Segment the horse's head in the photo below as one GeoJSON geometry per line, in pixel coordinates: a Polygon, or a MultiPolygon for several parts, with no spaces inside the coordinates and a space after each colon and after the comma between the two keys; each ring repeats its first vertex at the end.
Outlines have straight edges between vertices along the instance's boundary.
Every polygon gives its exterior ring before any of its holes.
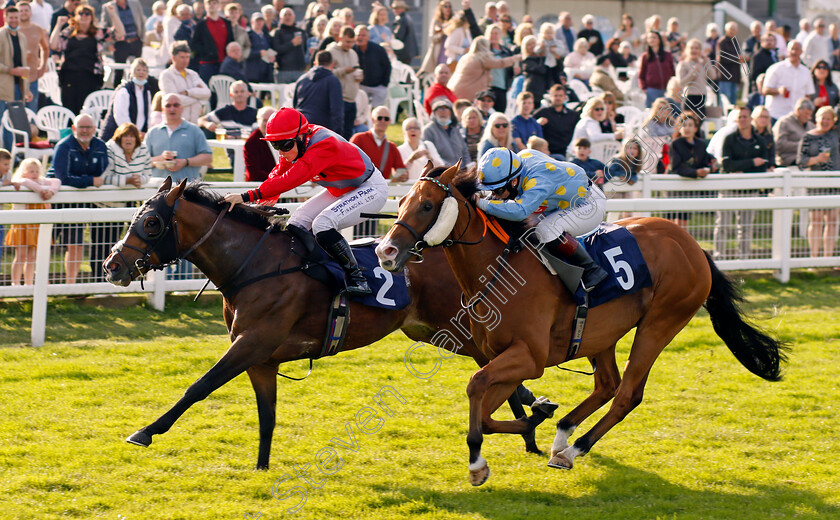
{"type": "Polygon", "coordinates": [[[451,184],[460,168],[460,162],[444,170],[440,168],[435,169],[430,161],[427,165],[422,176],[415,184],[410,192],[400,199],[398,218],[393,226],[376,249],[381,267],[390,271],[402,271],[410,255],[419,255],[423,248],[443,243],[455,226],[458,215],[458,198],[460,194],[452,188],[451,184]]]}
{"type": "Polygon", "coordinates": [[[186,179],[172,189],[172,177],[167,177],[156,194],[142,205],[135,214],[123,239],[112,247],[111,253],[103,263],[106,279],[115,285],[126,286],[133,280],[144,275],[151,269],[169,264],[178,259],[177,231],[174,226],[176,205],[186,186],[186,179]]]}

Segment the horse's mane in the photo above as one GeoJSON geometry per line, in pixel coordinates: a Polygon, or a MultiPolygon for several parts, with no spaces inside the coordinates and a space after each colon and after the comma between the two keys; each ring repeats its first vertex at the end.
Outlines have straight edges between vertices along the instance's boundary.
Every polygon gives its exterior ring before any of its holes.
{"type": "MultiPolygon", "coordinates": [[[[186,187],[183,193],[183,197],[190,202],[195,203],[213,210],[217,212],[228,207],[220,203],[224,201],[224,197],[213,191],[209,187],[207,183],[200,181],[192,181],[186,187]]],[[[263,230],[273,223],[268,218],[264,216],[248,210],[240,205],[236,205],[233,210],[229,212],[227,216],[237,221],[245,223],[263,230]]],[[[280,227],[276,227],[274,231],[280,231],[280,227]]]]}
{"type": "MultiPolygon", "coordinates": [[[[461,169],[453,180],[454,187],[468,200],[476,193],[480,191],[478,184],[477,168],[474,166],[468,169],[461,169]]],[[[448,168],[444,167],[436,167],[427,174],[428,177],[437,178],[448,168]]]]}

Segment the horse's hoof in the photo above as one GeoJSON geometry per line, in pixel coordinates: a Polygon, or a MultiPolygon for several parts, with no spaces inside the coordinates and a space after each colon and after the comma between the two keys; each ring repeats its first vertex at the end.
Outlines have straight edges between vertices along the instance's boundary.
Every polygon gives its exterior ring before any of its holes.
{"type": "Polygon", "coordinates": [[[472,486],[479,486],[486,482],[490,475],[489,465],[485,464],[484,467],[477,470],[470,470],[470,475],[469,479],[472,486]]]}
{"type": "Polygon", "coordinates": [[[152,442],[151,436],[141,431],[139,431],[126,438],[126,442],[140,446],[144,447],[148,447],[152,442]]]}
{"type": "Polygon", "coordinates": [[[555,410],[560,406],[552,402],[546,397],[541,396],[531,405],[532,413],[539,413],[543,415],[547,418],[553,417],[555,410]]]}
{"type": "Polygon", "coordinates": [[[526,444],[525,450],[527,454],[528,453],[534,454],[540,456],[545,456],[546,454],[535,445],[537,444],[526,444]]]}
{"type": "Polygon", "coordinates": [[[552,468],[558,469],[562,469],[571,470],[573,465],[573,461],[561,453],[557,453],[552,456],[547,465],[552,468]]]}
{"type": "Polygon", "coordinates": [[[260,471],[266,471],[269,469],[269,465],[267,464],[257,464],[255,468],[255,470],[260,471]]]}

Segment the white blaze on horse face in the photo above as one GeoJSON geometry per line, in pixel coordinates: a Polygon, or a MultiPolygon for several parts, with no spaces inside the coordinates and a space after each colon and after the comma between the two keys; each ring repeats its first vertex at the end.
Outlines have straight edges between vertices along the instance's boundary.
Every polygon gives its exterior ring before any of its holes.
{"type": "Polygon", "coordinates": [[[395,259],[399,252],[398,248],[394,247],[389,236],[386,235],[380,243],[375,249],[375,253],[379,260],[380,266],[386,270],[392,268],[395,259]],[[386,252],[390,250],[390,253],[386,252]]]}

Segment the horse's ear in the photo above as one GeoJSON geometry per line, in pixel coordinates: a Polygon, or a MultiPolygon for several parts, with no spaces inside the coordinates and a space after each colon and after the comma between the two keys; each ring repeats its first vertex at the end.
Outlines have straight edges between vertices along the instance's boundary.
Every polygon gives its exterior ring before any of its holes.
{"type": "Polygon", "coordinates": [[[178,198],[180,198],[185,188],[187,183],[187,179],[183,179],[175,188],[170,190],[166,197],[166,201],[168,205],[172,206],[178,198]]]}
{"type": "Polygon", "coordinates": [[[434,164],[431,160],[427,160],[427,164],[425,166],[421,176],[424,177],[428,175],[434,168],[434,164]]]}
{"type": "Polygon", "coordinates": [[[167,177],[163,182],[159,188],[158,193],[169,191],[171,188],[172,183],[172,179],[171,176],[167,176],[167,177]]]}
{"type": "Polygon", "coordinates": [[[460,158],[459,161],[454,165],[450,167],[440,176],[439,181],[444,185],[449,185],[460,170],[461,162],[460,158]]]}

